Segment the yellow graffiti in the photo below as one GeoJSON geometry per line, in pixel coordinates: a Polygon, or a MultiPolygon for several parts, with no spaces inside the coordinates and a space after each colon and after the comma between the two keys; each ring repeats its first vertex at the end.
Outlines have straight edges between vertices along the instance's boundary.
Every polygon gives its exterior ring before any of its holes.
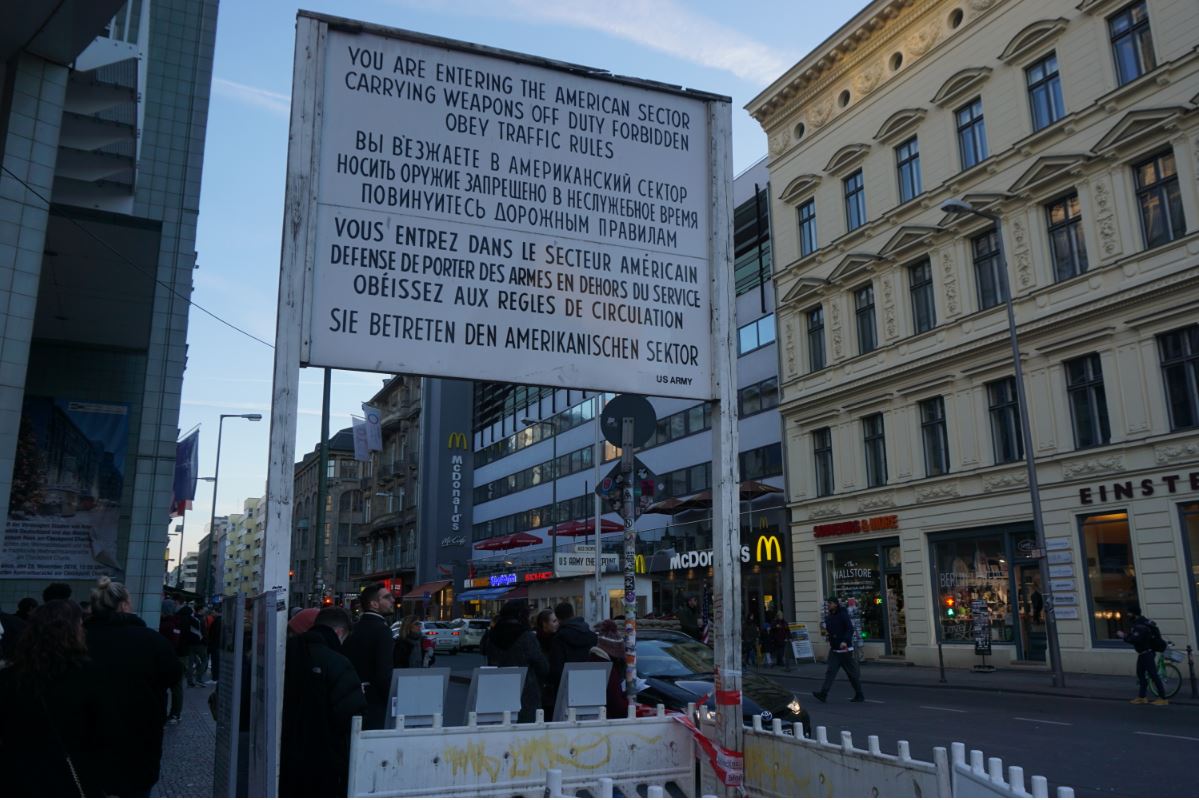
{"type": "MultiPolygon", "coordinates": [[[[609,734],[597,734],[591,737],[579,737],[572,740],[548,735],[519,740],[510,744],[502,756],[488,755],[486,743],[474,742],[461,746],[450,746],[443,752],[443,761],[451,770],[452,775],[472,774],[477,778],[486,774],[492,783],[497,781],[501,773],[506,772],[508,778],[520,778],[543,774],[548,769],[564,767],[582,771],[594,771],[605,767],[612,761],[613,743],[609,734]]],[[[631,738],[638,739],[645,747],[659,744],[663,737],[633,734],[631,738]]]]}
{"type": "Polygon", "coordinates": [[[755,740],[752,746],[746,746],[744,750],[746,783],[775,796],[786,796],[797,797],[816,796],[812,791],[812,778],[810,774],[801,778],[795,771],[785,756],[789,754],[789,748],[774,746],[760,740],[755,740]]]}

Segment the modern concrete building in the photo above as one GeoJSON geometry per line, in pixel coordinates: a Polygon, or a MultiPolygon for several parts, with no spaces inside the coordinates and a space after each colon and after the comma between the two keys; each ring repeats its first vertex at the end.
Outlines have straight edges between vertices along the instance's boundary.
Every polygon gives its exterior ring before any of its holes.
{"type": "Polygon", "coordinates": [[[243,504],[243,513],[239,515],[229,515],[230,523],[229,542],[226,549],[225,576],[225,588],[223,594],[228,595],[242,592],[251,597],[261,592],[263,553],[265,498],[246,498],[243,504]]]}
{"type": "Polygon", "coordinates": [[[184,590],[188,592],[196,592],[199,567],[200,556],[198,551],[190,551],[185,556],[182,563],[179,578],[179,582],[184,590]]]}
{"type": "MultiPolygon", "coordinates": [[[[457,599],[468,614],[490,613],[501,601],[522,596],[539,608],[567,599],[591,620],[623,613],[623,570],[616,556],[622,550],[623,528],[619,515],[603,503],[601,537],[606,559],[598,607],[593,572],[574,566],[569,557],[595,545],[595,487],[618,463],[618,448],[602,441],[596,418],[611,395],[500,384],[475,383],[472,432],[474,456],[470,565],[457,599]]],[[[735,179],[735,226],[736,316],[739,333],[738,371],[742,491],[743,591],[746,612],[763,620],[768,613],[790,609],[790,553],[784,536],[789,524],[783,501],[783,466],[778,402],[771,241],[767,210],[767,177],[764,160],[735,179]]],[[[669,502],[638,519],[638,614],[672,614],[688,594],[709,595],[711,588],[711,466],[711,409],[708,403],[651,397],[658,419],[657,432],[636,456],[656,476],[654,500],[688,502],[672,513],[669,502]]]]}
{"type": "Polygon", "coordinates": [[[69,0],[53,3],[6,3],[0,31],[0,349],[0,507],[8,511],[0,526],[0,604],[38,593],[49,580],[70,580],[81,597],[98,574],[112,574],[128,584],[136,608],[153,627],[159,614],[164,546],[178,423],[217,8],[217,0],[69,0]]]}
{"type": "Polygon", "coordinates": [[[1196,643],[1199,533],[1199,194],[1196,183],[1199,154],[1199,17],[1193,4],[1155,0],[935,0],[875,0],[747,105],[768,135],[780,340],[780,366],[797,619],[816,625],[825,595],[854,599],[867,653],[935,665],[940,642],[948,665],[976,664],[975,639],[991,646],[991,663],[1045,662],[1048,597],[1053,596],[1065,669],[1122,674],[1131,668],[1130,651],[1118,638],[1129,602],[1138,602],[1178,646],[1196,643]],[[1004,302],[999,230],[990,219],[940,210],[954,198],[999,217],[1024,366],[1034,453],[1045,515],[1048,576],[1038,566],[1004,302]]]}

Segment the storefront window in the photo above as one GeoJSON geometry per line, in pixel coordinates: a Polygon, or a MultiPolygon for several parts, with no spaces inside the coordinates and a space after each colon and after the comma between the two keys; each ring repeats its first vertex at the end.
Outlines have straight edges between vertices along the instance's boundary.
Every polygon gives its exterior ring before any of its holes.
{"type": "Polygon", "coordinates": [[[1127,513],[1119,512],[1082,517],[1083,549],[1086,561],[1087,581],[1091,607],[1094,642],[1119,642],[1116,632],[1123,629],[1122,621],[1130,604],[1138,601],[1137,584],[1133,561],[1127,513]]]}
{"type": "Polygon", "coordinates": [[[1193,588],[1192,601],[1199,605],[1199,503],[1190,503],[1182,506],[1184,538],[1187,544],[1187,551],[1189,558],[1189,570],[1193,588]]]}
{"type": "Polygon", "coordinates": [[[864,546],[844,549],[828,549],[823,552],[826,594],[837,597],[843,602],[855,598],[860,616],[862,637],[866,641],[884,642],[883,593],[877,544],[873,543],[864,546]]]}
{"type": "Polygon", "coordinates": [[[1009,595],[1010,583],[1004,536],[984,536],[937,542],[934,549],[938,591],[936,612],[941,638],[945,643],[973,641],[972,603],[979,600],[986,603],[991,623],[991,638],[993,642],[1013,642],[1013,626],[1009,595]]]}

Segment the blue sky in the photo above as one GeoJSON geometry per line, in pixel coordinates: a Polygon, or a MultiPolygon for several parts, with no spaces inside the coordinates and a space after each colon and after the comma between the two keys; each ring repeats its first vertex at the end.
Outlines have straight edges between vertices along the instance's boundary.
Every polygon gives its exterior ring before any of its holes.
{"type": "MultiPolygon", "coordinates": [[[[367,0],[338,2],[307,0],[305,9],[601,68],[617,74],[665,82],[732,97],[734,171],[745,170],[766,153],[766,136],[741,107],[851,17],[861,6],[811,0],[730,2],[666,0],[367,0]]],[[[274,336],[295,14],[302,5],[280,0],[236,0],[220,7],[197,242],[198,261],[193,300],[231,323],[270,343],[274,336]]],[[[215,459],[218,416],[222,413],[263,413],[263,421],[226,420],[217,514],[239,512],[244,498],[265,493],[273,353],[268,347],[192,309],[180,423],[181,433],[201,424],[200,475],[211,476],[215,459]]],[[[381,374],[334,372],[330,432],[350,425],[350,415],[382,385],[381,374]]],[[[320,434],[321,371],[303,370],[300,377],[297,459],[315,447],[320,434]]],[[[212,483],[200,482],[193,510],[184,519],[184,550],[193,550],[206,530],[211,510],[212,483]]],[[[179,539],[171,537],[171,553],[178,554],[179,539]]]]}

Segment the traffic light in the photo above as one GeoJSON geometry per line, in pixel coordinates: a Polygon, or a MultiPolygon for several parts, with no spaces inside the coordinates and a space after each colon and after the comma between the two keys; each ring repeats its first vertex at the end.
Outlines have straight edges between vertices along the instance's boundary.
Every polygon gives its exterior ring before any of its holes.
{"type": "Polygon", "coordinates": [[[944,597],[945,613],[947,617],[953,617],[956,615],[955,604],[956,602],[954,597],[950,596],[944,597]]]}
{"type": "Polygon", "coordinates": [[[330,596],[324,596],[322,603],[325,606],[333,606],[333,598],[330,596]]]}

